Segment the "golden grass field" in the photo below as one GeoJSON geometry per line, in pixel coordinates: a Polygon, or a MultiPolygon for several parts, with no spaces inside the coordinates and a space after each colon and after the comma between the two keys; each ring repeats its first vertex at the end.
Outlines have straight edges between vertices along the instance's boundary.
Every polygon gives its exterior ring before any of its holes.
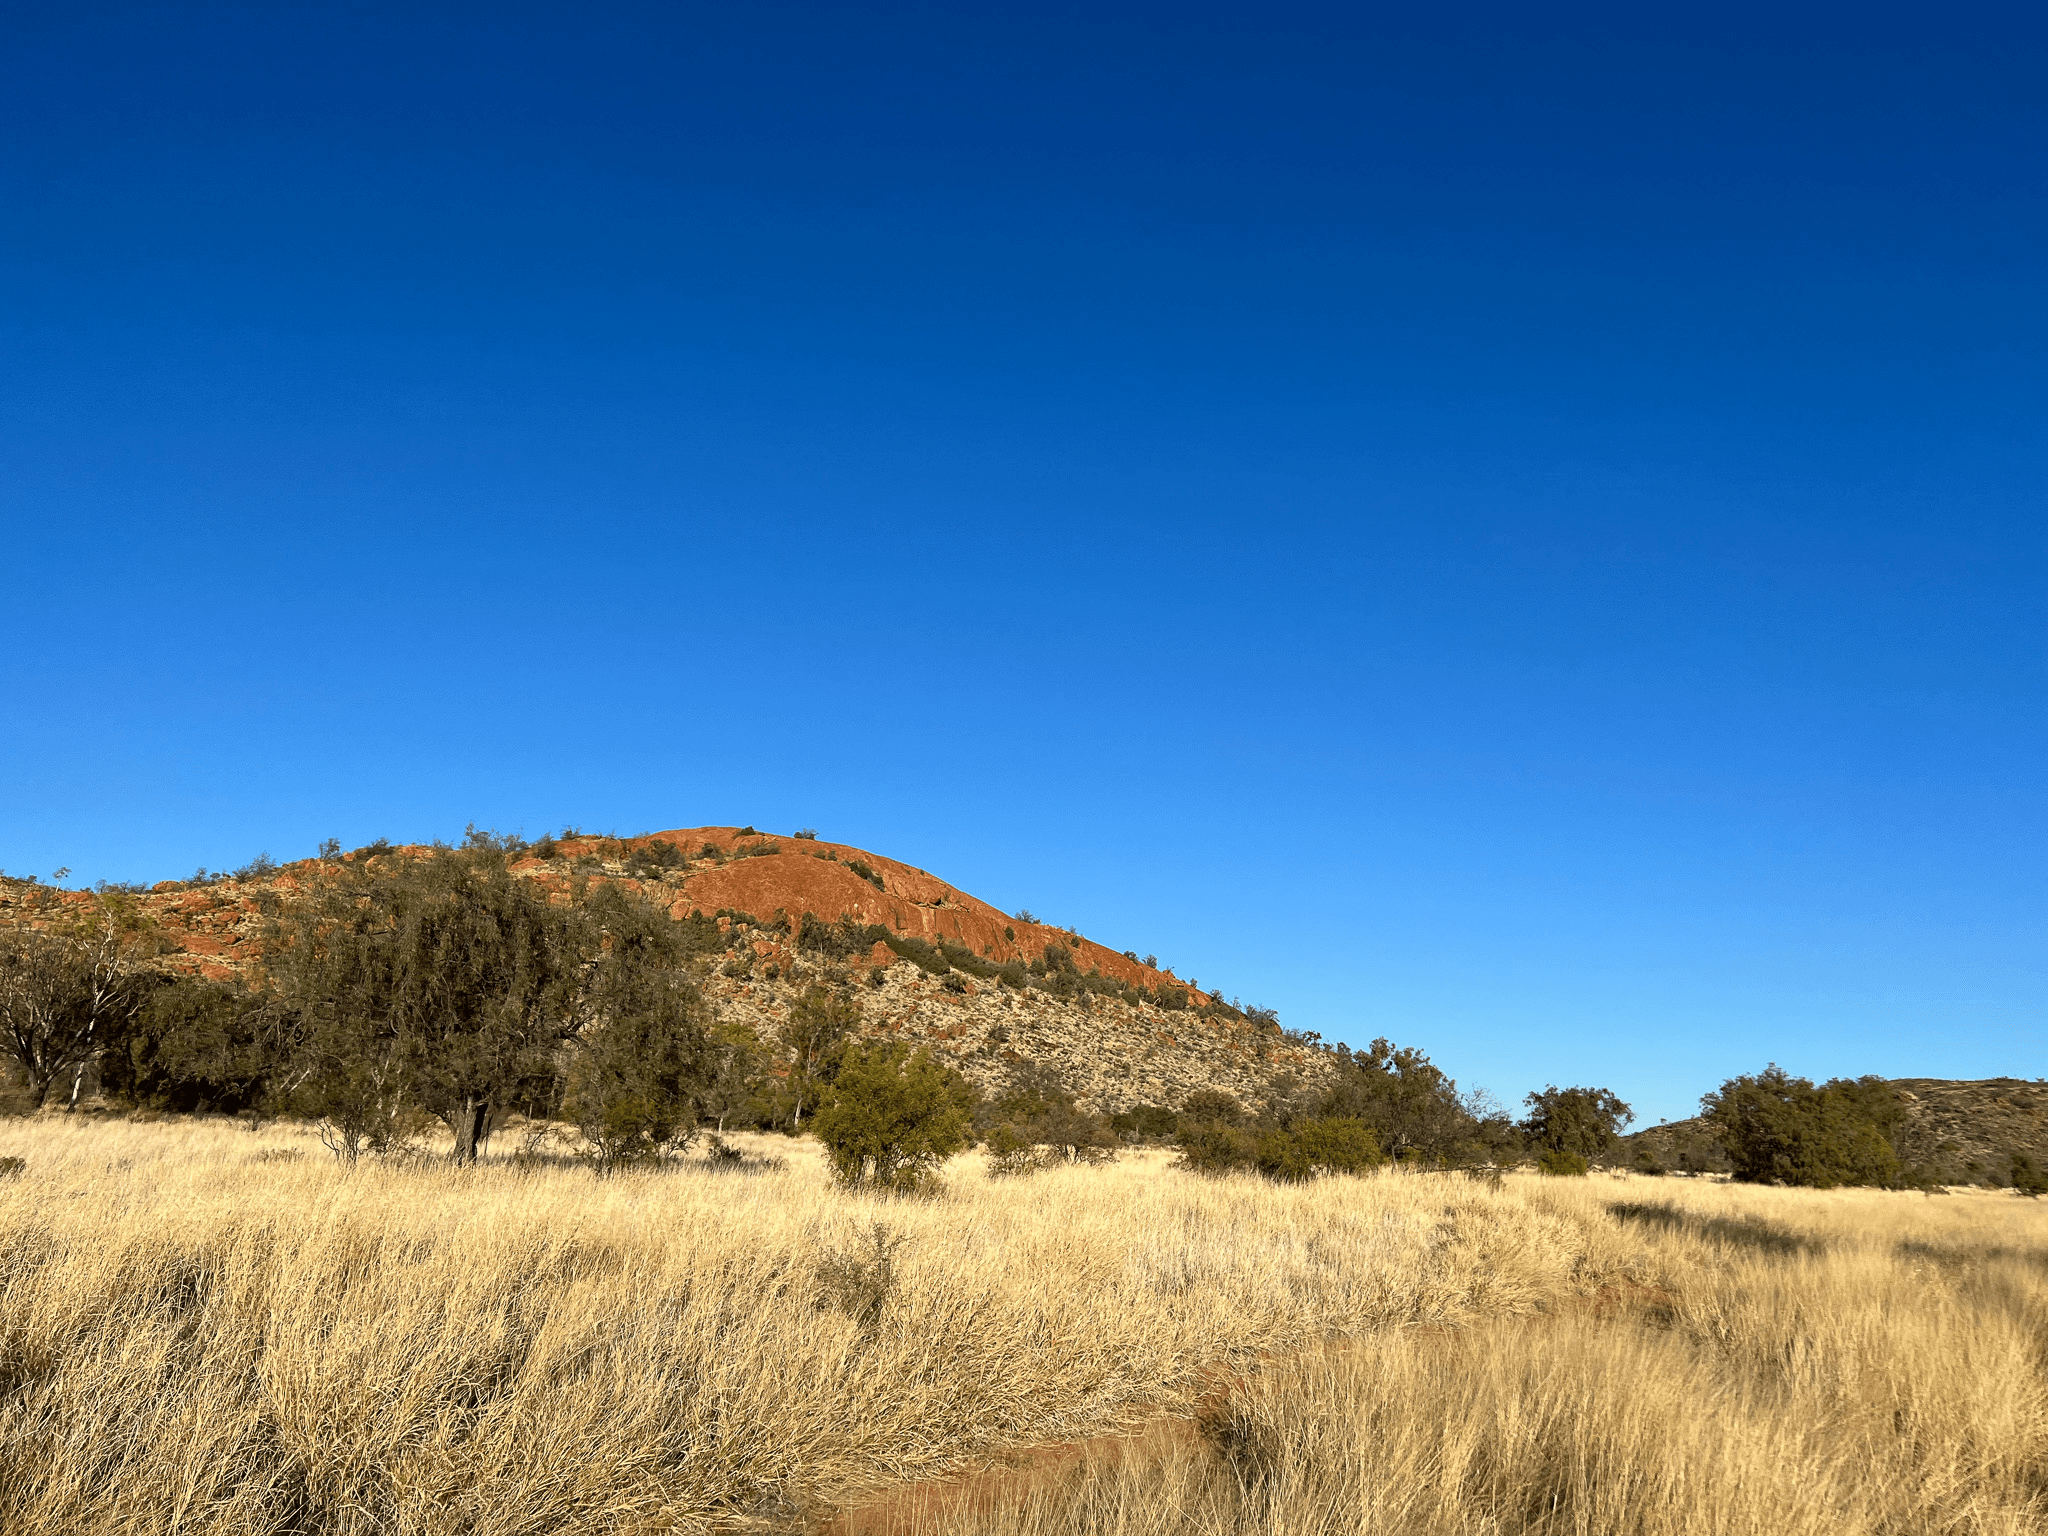
{"type": "Polygon", "coordinates": [[[937,1198],[895,1202],[836,1191],[809,1144],[760,1140],[785,1166],[748,1174],[697,1165],[600,1181],[573,1164],[335,1163],[304,1129],[55,1117],[0,1122],[0,1151],[29,1165],[0,1186],[0,1533],[490,1533],[801,1530],[849,1508],[841,1527],[977,1533],[1959,1533],[2048,1531],[2048,1205],[2002,1194],[1809,1193],[1635,1177],[1561,1181],[1397,1174],[1287,1188],[1180,1174],[1161,1153],[1000,1183],[958,1158],[937,1198]],[[919,1503],[891,1491],[1000,1462],[1023,1448],[1081,1441],[1083,1450],[951,1500],[919,1503]]]}

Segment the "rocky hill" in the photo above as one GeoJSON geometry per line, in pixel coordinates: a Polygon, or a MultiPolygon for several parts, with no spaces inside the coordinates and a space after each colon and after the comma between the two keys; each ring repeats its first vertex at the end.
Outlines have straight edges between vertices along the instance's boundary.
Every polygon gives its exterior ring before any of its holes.
{"type": "MultiPolygon", "coordinates": [[[[848,988],[861,1002],[864,1033],[930,1047],[994,1095],[1048,1073],[1088,1111],[1105,1114],[1145,1104],[1177,1104],[1198,1088],[1223,1088],[1251,1105],[1321,1079],[1332,1070],[1328,1052],[1285,1036],[1270,1018],[1235,1008],[1172,972],[1064,929],[1009,915],[919,868],[850,845],[757,833],[751,828],[697,827],[620,839],[578,835],[544,839],[521,852],[512,868],[567,901],[579,882],[611,882],[665,905],[673,919],[712,919],[723,941],[702,981],[716,1016],[770,1039],[805,986],[821,982],[848,988]],[[857,927],[888,934],[851,950],[845,937],[857,927]]],[[[221,980],[250,972],[260,961],[263,895],[285,898],[319,876],[320,861],[310,860],[228,878],[163,883],[119,896],[155,939],[157,965],[221,980]]],[[[0,880],[0,920],[47,922],[92,905],[96,894],[0,880]]],[[[338,856],[344,861],[406,856],[408,850],[379,845],[338,856]]]]}

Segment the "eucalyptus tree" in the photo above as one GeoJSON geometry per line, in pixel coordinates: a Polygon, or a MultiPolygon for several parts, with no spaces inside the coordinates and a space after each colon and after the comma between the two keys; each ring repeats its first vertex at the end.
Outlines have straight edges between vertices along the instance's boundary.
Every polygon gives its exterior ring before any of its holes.
{"type": "Polygon", "coordinates": [[[652,1093],[683,1115],[702,1057],[703,1022],[681,944],[665,913],[612,888],[556,890],[512,873],[508,846],[476,835],[462,848],[399,849],[357,862],[327,861],[273,911],[266,944],[266,979],[288,1018],[289,1090],[302,1107],[338,1128],[351,1151],[410,1103],[441,1118],[453,1133],[455,1161],[473,1162],[496,1117],[513,1106],[558,1106],[563,1069],[578,1055],[603,1055],[607,1068],[584,1073],[586,1111],[599,1100],[652,1093]]]}

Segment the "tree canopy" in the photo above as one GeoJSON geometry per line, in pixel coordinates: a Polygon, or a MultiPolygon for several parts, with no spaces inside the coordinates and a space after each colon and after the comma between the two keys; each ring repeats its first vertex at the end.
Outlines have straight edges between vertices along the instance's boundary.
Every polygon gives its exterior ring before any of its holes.
{"type": "Polygon", "coordinates": [[[1880,1078],[1834,1079],[1819,1087],[1772,1064],[1762,1073],[1732,1078],[1702,1099],[1702,1112],[1720,1132],[1737,1180],[1828,1188],[1846,1185],[1897,1186],[1906,1175],[1893,1141],[1904,1115],[1887,1085],[1880,1078]]]}
{"type": "Polygon", "coordinates": [[[1529,1112],[1519,1127],[1533,1151],[1596,1162],[1608,1157],[1616,1146],[1623,1128],[1634,1118],[1632,1109],[1610,1090],[1604,1088],[1547,1086],[1539,1092],[1532,1092],[1524,1098],[1529,1112]]]}

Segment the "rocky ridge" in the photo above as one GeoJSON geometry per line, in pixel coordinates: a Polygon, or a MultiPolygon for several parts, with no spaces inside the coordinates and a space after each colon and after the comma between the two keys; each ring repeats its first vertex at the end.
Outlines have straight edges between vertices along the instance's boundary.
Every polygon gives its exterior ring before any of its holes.
{"type": "MultiPolygon", "coordinates": [[[[697,827],[622,839],[579,835],[543,839],[517,856],[512,871],[570,902],[582,882],[610,882],[660,903],[676,919],[714,919],[725,949],[712,957],[702,984],[715,1016],[770,1041],[805,987],[820,983],[845,987],[860,1000],[865,1034],[929,1047],[989,1094],[1050,1076],[1090,1112],[1107,1114],[1144,1104],[1176,1104],[1198,1088],[1220,1088],[1255,1106],[1324,1079],[1334,1068],[1327,1050],[1288,1037],[1267,1021],[1231,1008],[1190,980],[1062,928],[1012,916],[914,866],[849,845],[759,834],[751,828],[697,827]],[[983,970],[1042,961],[1049,950],[1067,957],[1074,974],[1098,979],[1103,989],[1065,997],[950,968],[937,973],[878,940],[860,954],[821,953],[807,943],[812,922],[884,929],[933,960],[942,944],[983,970]]],[[[308,859],[248,878],[165,883],[109,897],[150,940],[156,966],[215,979],[244,976],[260,965],[263,899],[285,898],[321,877],[322,861],[308,859]]],[[[89,915],[101,895],[0,879],[0,920],[44,925],[89,915]]],[[[338,856],[342,862],[406,857],[421,850],[379,846],[338,856]]]]}

